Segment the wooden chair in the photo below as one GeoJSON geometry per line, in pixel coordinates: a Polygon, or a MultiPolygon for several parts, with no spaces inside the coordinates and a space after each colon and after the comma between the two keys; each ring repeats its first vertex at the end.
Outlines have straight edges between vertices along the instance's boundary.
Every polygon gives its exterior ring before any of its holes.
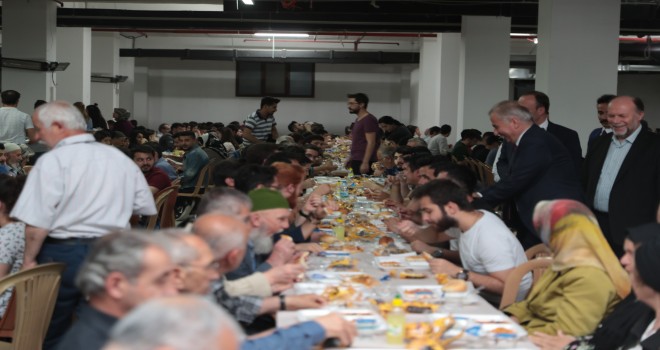
{"type": "Polygon", "coordinates": [[[190,215],[194,214],[197,206],[207,188],[212,187],[208,185],[212,180],[212,171],[217,163],[217,159],[211,159],[208,164],[201,169],[195,186],[192,192],[179,192],[176,198],[189,199],[193,201],[192,205],[186,205],[183,211],[176,216],[176,222],[175,226],[177,226],[188,219],[190,215]]]}
{"type": "Polygon", "coordinates": [[[191,192],[180,192],[177,197],[192,198],[198,201],[202,197],[204,190],[210,180],[211,182],[212,170],[216,163],[216,160],[210,160],[208,164],[203,167],[200,171],[198,178],[193,191],[191,192]]]}
{"type": "Polygon", "coordinates": [[[527,262],[516,267],[508,276],[505,282],[500,305],[500,310],[512,304],[516,301],[516,297],[518,293],[521,281],[524,276],[531,271],[533,274],[533,281],[530,290],[548,266],[552,263],[553,259],[549,257],[539,258],[527,262]]]}
{"type": "Polygon", "coordinates": [[[0,341],[0,350],[28,350],[41,349],[50,322],[58,292],[62,273],[66,264],[58,263],[48,263],[0,279],[0,293],[14,286],[14,293],[5,314],[0,322],[1,336],[13,338],[11,342],[0,341]]]}
{"type": "Polygon", "coordinates": [[[542,243],[540,243],[526,250],[525,253],[527,257],[528,260],[532,260],[539,257],[550,257],[552,256],[552,252],[549,247],[542,243]]]}
{"type": "Polygon", "coordinates": [[[146,229],[151,230],[155,229],[157,223],[160,223],[160,229],[170,228],[176,226],[175,221],[174,209],[178,193],[179,185],[173,185],[162,190],[155,194],[155,202],[158,213],[155,215],[149,218],[146,229]]]}

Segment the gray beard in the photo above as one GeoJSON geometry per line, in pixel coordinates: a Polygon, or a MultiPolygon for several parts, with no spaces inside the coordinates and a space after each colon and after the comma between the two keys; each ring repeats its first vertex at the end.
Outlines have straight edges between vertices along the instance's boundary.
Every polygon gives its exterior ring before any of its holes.
{"type": "Polygon", "coordinates": [[[267,254],[271,252],[273,248],[273,242],[272,237],[266,234],[265,230],[260,228],[256,228],[251,231],[250,235],[250,239],[251,239],[254,245],[254,250],[255,254],[267,254]]]}

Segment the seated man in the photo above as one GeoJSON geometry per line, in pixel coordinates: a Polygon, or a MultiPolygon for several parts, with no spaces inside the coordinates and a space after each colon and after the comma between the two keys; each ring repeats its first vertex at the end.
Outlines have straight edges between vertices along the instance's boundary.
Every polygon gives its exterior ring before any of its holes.
{"type": "Polygon", "coordinates": [[[185,152],[183,163],[180,164],[170,160],[170,164],[182,174],[180,192],[192,192],[194,189],[201,171],[209,162],[209,157],[199,146],[194,132],[190,131],[184,131],[173,135],[178,142],[178,147],[185,152]]]}
{"type": "MultiPolygon", "coordinates": [[[[245,235],[257,235],[252,239],[266,242],[257,244],[272,247],[272,240],[267,236],[259,236],[259,230],[253,229],[250,224],[250,212],[252,205],[249,197],[233,189],[219,188],[213,190],[205,195],[200,204],[198,214],[200,216],[193,226],[193,232],[204,237],[204,232],[214,231],[216,234],[220,234],[245,230],[245,235]],[[246,225],[238,228],[231,224],[234,221],[218,220],[206,220],[206,214],[220,214],[237,219],[246,225]]],[[[267,268],[230,281],[224,281],[225,290],[230,296],[249,295],[266,297],[290,288],[295,280],[305,269],[299,264],[288,263],[275,267],[267,268]]],[[[279,250],[288,250],[291,242],[285,239],[284,242],[275,245],[276,254],[280,255],[279,250]]]]}
{"type": "Polygon", "coordinates": [[[381,145],[377,151],[377,158],[378,162],[373,165],[375,165],[374,176],[393,176],[397,174],[399,170],[397,168],[394,159],[396,148],[395,146],[387,145],[381,145]]]}
{"type": "Polygon", "coordinates": [[[262,272],[278,266],[294,261],[295,245],[291,240],[283,239],[273,245],[272,236],[277,233],[289,227],[288,219],[290,214],[289,204],[279,191],[264,188],[250,191],[249,196],[252,202],[252,207],[250,215],[250,223],[251,229],[247,252],[240,266],[227,274],[227,279],[232,280],[247,276],[258,271],[262,272]]]}
{"type": "MultiPolygon", "coordinates": [[[[339,338],[343,345],[349,345],[356,333],[355,326],[336,315],[329,315],[310,322],[306,322],[284,329],[278,329],[270,335],[247,341],[242,345],[242,349],[311,349],[313,345],[320,343],[324,338],[339,338]]],[[[260,315],[270,314],[280,310],[295,310],[307,308],[317,308],[325,305],[325,300],[319,296],[311,294],[303,295],[292,295],[262,298],[249,296],[232,297],[226,294],[224,287],[225,280],[222,276],[216,285],[213,294],[217,301],[234,316],[236,320],[244,324],[250,324],[260,315]]],[[[247,235],[241,235],[239,231],[221,230],[214,229],[214,224],[225,222],[235,226],[243,225],[239,221],[227,216],[216,214],[207,214],[194,223],[204,227],[196,231],[209,245],[214,254],[217,271],[221,276],[238,267],[241,262],[241,256],[246,253],[246,247],[247,235]]]]}
{"type": "Polygon", "coordinates": [[[9,142],[4,143],[4,151],[6,158],[6,163],[9,171],[9,175],[14,176],[22,175],[26,175],[23,169],[23,160],[22,151],[19,145],[9,142]]]}
{"type": "Polygon", "coordinates": [[[8,165],[6,164],[7,158],[5,152],[4,144],[0,143],[0,174],[10,174],[8,165]]]}
{"type": "Polygon", "coordinates": [[[165,172],[159,168],[154,166],[154,158],[155,152],[151,147],[143,145],[138,145],[131,150],[132,157],[137,166],[140,168],[145,177],[151,191],[154,194],[172,185],[171,181],[165,172]]]}
{"type": "Polygon", "coordinates": [[[451,153],[458,161],[462,161],[471,154],[471,148],[476,145],[481,138],[481,134],[478,130],[472,129],[466,129],[461,132],[461,140],[458,141],[452,149],[451,153]]]}
{"type": "Polygon", "coordinates": [[[163,152],[161,146],[156,142],[147,142],[146,145],[150,147],[155,151],[154,156],[154,166],[161,169],[167,174],[170,181],[175,181],[178,177],[176,171],[172,166],[163,156],[163,152]]]}
{"type": "MultiPolygon", "coordinates": [[[[462,267],[456,265],[442,258],[434,259],[430,262],[431,268],[434,273],[444,273],[452,277],[472,281],[474,285],[485,289],[484,297],[490,302],[498,304],[508,275],[517,266],[527,261],[524,250],[516,238],[503,222],[496,216],[490,212],[479,210],[474,210],[468,199],[468,193],[450,180],[434,180],[416,189],[412,196],[419,201],[423,221],[434,226],[441,232],[453,227],[460,228],[459,249],[462,267]]],[[[532,278],[531,274],[527,274],[521,282],[517,300],[523,300],[531,286],[532,278]]]]}
{"type": "Polygon", "coordinates": [[[78,319],[58,344],[58,350],[100,350],[108,338],[112,326],[132,309],[150,298],[177,294],[175,282],[175,266],[159,241],[144,232],[119,232],[104,236],[95,243],[77,275],[76,284],[83,294],[88,300],[88,304],[83,305],[78,319]]]}

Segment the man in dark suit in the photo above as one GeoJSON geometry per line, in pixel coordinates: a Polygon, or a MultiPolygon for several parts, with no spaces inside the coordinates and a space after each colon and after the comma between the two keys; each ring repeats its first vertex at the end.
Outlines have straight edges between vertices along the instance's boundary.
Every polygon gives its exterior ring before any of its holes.
{"type": "Polygon", "coordinates": [[[594,143],[593,142],[600,136],[606,134],[611,134],[612,132],[607,119],[607,113],[609,102],[617,96],[606,93],[597,99],[597,117],[599,122],[602,126],[593,130],[590,134],[588,139],[588,143],[587,154],[594,143]]]}
{"type": "Polygon", "coordinates": [[[557,138],[568,150],[569,154],[575,165],[575,169],[579,173],[582,161],[582,151],[580,141],[577,132],[561,125],[554,123],[549,120],[549,111],[550,105],[549,98],[545,93],[537,91],[531,91],[519,96],[518,103],[528,109],[532,116],[535,124],[557,138]]]}
{"type": "Polygon", "coordinates": [[[614,135],[604,135],[597,138],[586,157],[582,180],[586,192],[587,204],[591,206],[602,230],[615,253],[620,257],[623,253],[623,241],[625,234],[625,229],[656,220],[656,211],[660,202],[660,137],[640,125],[644,114],[644,103],[638,98],[627,96],[620,96],[611,101],[608,108],[608,121],[614,135]]]}
{"type": "Polygon", "coordinates": [[[508,173],[499,182],[482,192],[483,198],[490,204],[495,206],[509,199],[513,199],[519,215],[521,223],[518,228],[518,236],[525,249],[541,241],[535,234],[532,222],[534,208],[539,201],[564,198],[584,201],[583,195],[575,168],[566,148],[561,144],[559,140],[535,125],[528,110],[514,101],[503,101],[492,108],[489,114],[495,133],[507,141],[511,151],[508,161],[508,173]]]}

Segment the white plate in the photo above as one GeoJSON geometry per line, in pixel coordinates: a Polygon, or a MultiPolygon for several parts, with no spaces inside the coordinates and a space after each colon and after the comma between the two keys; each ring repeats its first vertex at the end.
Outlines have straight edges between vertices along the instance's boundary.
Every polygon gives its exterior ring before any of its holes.
{"type": "Polygon", "coordinates": [[[397,289],[398,293],[401,295],[402,299],[412,301],[425,301],[438,300],[443,297],[443,292],[441,286],[437,285],[420,285],[418,286],[399,286],[397,289]],[[416,293],[414,294],[411,292],[416,290],[419,291],[428,291],[428,293],[416,293]]]}
{"type": "Polygon", "coordinates": [[[329,284],[339,284],[347,277],[364,274],[363,272],[339,272],[320,270],[314,270],[306,272],[306,277],[310,280],[318,283],[329,284]]]}
{"type": "Polygon", "coordinates": [[[374,262],[376,266],[384,270],[398,270],[403,269],[426,270],[431,269],[427,261],[410,261],[406,260],[407,256],[397,255],[391,255],[389,256],[380,256],[375,258],[374,262]],[[393,262],[398,264],[400,266],[392,266],[382,265],[388,262],[393,262]]]}
{"type": "Polygon", "coordinates": [[[463,292],[444,292],[442,286],[443,285],[413,285],[399,286],[397,289],[400,294],[407,300],[438,300],[446,298],[464,298],[472,294],[474,289],[472,284],[468,282],[468,287],[467,291],[463,292]],[[406,292],[407,291],[415,290],[416,289],[424,289],[432,291],[432,295],[428,298],[417,298],[406,292]]]}

